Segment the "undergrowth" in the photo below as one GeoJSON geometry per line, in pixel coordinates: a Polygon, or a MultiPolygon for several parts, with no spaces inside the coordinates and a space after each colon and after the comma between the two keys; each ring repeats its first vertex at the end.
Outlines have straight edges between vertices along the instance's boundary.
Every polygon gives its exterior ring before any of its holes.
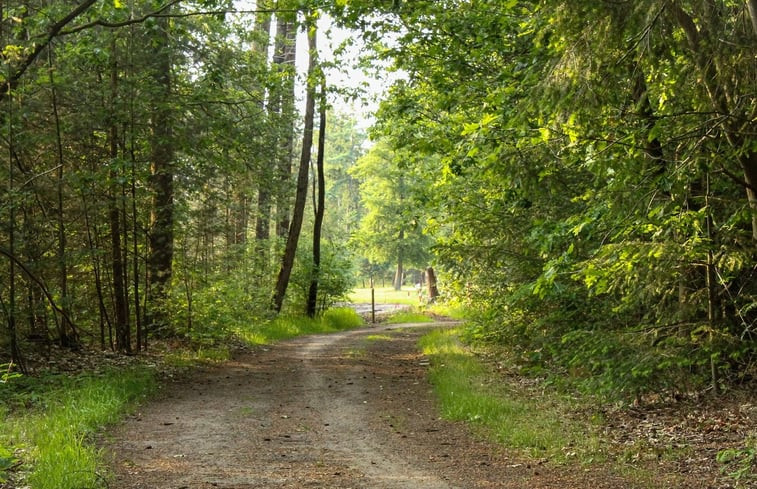
{"type": "Polygon", "coordinates": [[[0,482],[13,476],[16,487],[28,486],[33,489],[83,489],[101,487],[105,484],[98,472],[102,462],[100,454],[92,444],[92,436],[105,425],[115,422],[138,401],[146,396],[156,388],[155,372],[146,367],[134,367],[122,370],[110,370],[99,375],[83,374],[77,376],[53,375],[38,377],[24,377],[0,387],[0,482]],[[21,469],[10,473],[11,468],[21,469]]]}
{"type": "Polygon", "coordinates": [[[399,311],[390,315],[386,322],[390,324],[398,324],[421,323],[432,322],[435,320],[424,313],[411,310],[409,311],[399,311]]]}
{"type": "Polygon", "coordinates": [[[362,318],[350,308],[334,308],[326,311],[321,315],[315,318],[311,318],[299,316],[281,316],[269,321],[238,329],[233,333],[247,343],[254,345],[268,344],[304,335],[331,333],[356,328],[363,324],[362,318]]]}
{"type": "Polygon", "coordinates": [[[571,415],[571,406],[564,400],[543,392],[536,398],[531,393],[494,379],[491,371],[460,343],[455,330],[436,330],[421,338],[419,345],[423,352],[431,359],[430,379],[440,400],[442,415],[447,419],[469,422],[480,427],[485,434],[500,443],[522,451],[533,457],[544,457],[557,462],[565,462],[576,459],[582,462],[587,462],[601,454],[599,438],[590,426],[571,415]]]}

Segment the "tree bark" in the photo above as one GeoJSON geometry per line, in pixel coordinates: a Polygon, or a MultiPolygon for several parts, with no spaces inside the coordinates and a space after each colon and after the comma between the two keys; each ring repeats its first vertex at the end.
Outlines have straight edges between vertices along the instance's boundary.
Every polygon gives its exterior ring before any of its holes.
{"type": "MultiPolygon", "coordinates": [[[[269,188],[269,184],[270,177],[265,179],[265,172],[259,180],[258,192],[256,224],[255,235],[257,243],[269,239],[270,233],[271,193],[269,188]]],[[[255,30],[256,38],[252,49],[267,65],[268,51],[270,40],[271,16],[271,12],[259,12],[255,18],[255,30]]],[[[258,0],[258,7],[265,10],[270,9],[270,0],[258,0]]],[[[260,101],[261,112],[264,112],[264,102],[260,101]]]]}
{"type": "MultiPolygon", "coordinates": [[[[7,204],[9,209],[8,240],[9,251],[8,290],[9,297],[7,315],[7,327],[9,340],[11,362],[17,366],[23,374],[26,370],[18,342],[16,319],[16,291],[15,230],[16,226],[15,217],[15,200],[13,196],[15,191],[13,155],[15,142],[13,128],[13,100],[11,96],[8,100],[8,118],[9,124],[8,145],[9,149],[8,160],[8,169],[7,194],[10,200],[7,204]]],[[[12,88],[9,82],[7,86],[8,94],[12,88]]]]}
{"type": "Polygon", "coordinates": [[[292,270],[302,225],[307,194],[308,176],[311,158],[311,152],[313,140],[313,132],[315,104],[315,93],[314,78],[317,58],[316,33],[315,28],[308,27],[309,54],[308,73],[308,78],[302,150],[299,166],[295,203],[284,252],[272,301],[272,310],[277,313],[281,311],[292,270]]]}
{"type": "Polygon", "coordinates": [[[278,189],[276,213],[276,233],[278,237],[282,238],[287,236],[290,226],[290,184],[292,176],[292,165],[294,146],[295,97],[294,92],[295,70],[297,40],[295,22],[279,17],[277,31],[278,29],[277,45],[281,51],[279,60],[280,66],[288,76],[284,77],[280,101],[280,119],[282,132],[277,151],[277,162],[276,167],[278,182],[278,189]]]}
{"type": "Polygon", "coordinates": [[[757,0],[747,0],[747,6],[751,21],[755,36],[757,36],[757,0]]]}
{"type": "Polygon", "coordinates": [[[155,62],[152,77],[155,84],[154,88],[151,126],[152,132],[152,146],[150,187],[152,194],[151,221],[149,238],[150,244],[150,252],[148,260],[148,312],[145,326],[152,329],[160,328],[168,324],[164,308],[171,284],[174,243],[174,155],[172,122],[170,102],[172,88],[171,71],[171,52],[168,20],[162,17],[158,22],[155,40],[159,48],[153,55],[155,62]]]}
{"type": "Polygon", "coordinates": [[[78,348],[79,344],[78,332],[68,320],[69,312],[68,269],[66,251],[66,233],[64,215],[64,198],[63,194],[64,164],[63,146],[58,105],[58,101],[52,61],[52,52],[51,48],[48,52],[49,72],[49,79],[51,86],[51,98],[56,138],[57,174],[56,182],[58,247],[57,247],[59,271],[60,300],[61,306],[66,314],[62,317],[60,322],[59,341],[62,346],[78,348]]]}
{"type": "Polygon", "coordinates": [[[393,288],[397,291],[401,290],[403,281],[404,269],[404,257],[402,241],[404,240],[404,229],[402,229],[399,234],[398,240],[397,265],[393,282],[393,288]]]}
{"type": "Polygon", "coordinates": [[[428,295],[428,299],[429,303],[434,303],[439,295],[437,284],[437,280],[434,269],[432,267],[428,267],[425,272],[426,278],[428,295]]]}
{"type": "Polygon", "coordinates": [[[313,239],[313,268],[311,282],[309,290],[306,312],[309,317],[315,317],[317,310],[317,302],[321,273],[321,234],[325,208],[325,182],[324,159],[326,124],[326,106],[325,79],[321,78],[321,87],[320,116],[317,165],[317,199],[315,205],[315,209],[313,239]]]}

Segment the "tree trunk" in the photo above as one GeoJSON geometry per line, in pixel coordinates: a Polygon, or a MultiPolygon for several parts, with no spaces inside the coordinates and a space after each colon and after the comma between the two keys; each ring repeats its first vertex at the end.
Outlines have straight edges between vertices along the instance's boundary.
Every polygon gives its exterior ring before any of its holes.
{"type": "Polygon", "coordinates": [[[58,102],[52,62],[52,50],[48,50],[49,76],[51,87],[51,97],[53,116],[55,122],[56,142],[57,170],[56,187],[57,207],[56,211],[57,217],[58,245],[57,249],[59,270],[60,302],[62,308],[65,313],[61,319],[60,324],[59,339],[61,346],[79,348],[79,340],[77,332],[72,324],[68,321],[69,313],[68,269],[66,251],[66,233],[64,216],[63,195],[64,164],[63,147],[58,106],[58,102]]]}
{"type": "Polygon", "coordinates": [[[757,0],[747,0],[747,6],[751,21],[755,36],[757,36],[757,0]]]}
{"type": "Polygon", "coordinates": [[[437,281],[434,269],[432,267],[428,267],[425,272],[426,280],[427,284],[428,298],[428,303],[434,303],[439,295],[437,284],[437,281]]]}
{"type": "Polygon", "coordinates": [[[321,87],[320,117],[318,147],[317,166],[317,199],[315,203],[314,232],[313,230],[313,268],[311,282],[309,290],[307,306],[306,312],[309,317],[315,317],[317,310],[317,303],[318,293],[321,271],[321,234],[325,208],[325,181],[324,160],[326,121],[326,93],[325,79],[321,78],[321,87]]]}
{"type": "Polygon", "coordinates": [[[399,234],[398,239],[399,244],[398,247],[397,266],[393,282],[393,287],[395,291],[400,291],[402,287],[404,271],[404,266],[403,261],[404,261],[402,241],[404,240],[404,229],[402,229],[399,234]]]}
{"type": "MultiPolygon", "coordinates": [[[[13,99],[11,95],[8,99],[8,122],[9,126],[8,143],[9,148],[8,161],[8,178],[7,185],[9,200],[7,204],[9,211],[8,233],[9,261],[8,290],[7,325],[9,341],[11,362],[17,366],[22,373],[26,371],[18,342],[16,323],[16,265],[13,258],[15,251],[15,223],[14,174],[13,154],[15,150],[14,146],[15,142],[13,131],[13,99]]],[[[7,85],[8,93],[12,93],[10,84],[7,85]]]]}
{"type": "MultiPolygon", "coordinates": [[[[723,124],[724,133],[729,144],[738,154],[737,158],[743,173],[743,182],[739,182],[746,188],[746,197],[752,213],[752,238],[757,242],[757,153],[751,147],[751,142],[745,134],[750,134],[749,127],[739,128],[733,125],[739,120],[746,120],[746,126],[751,125],[752,117],[743,117],[738,114],[732,113],[728,100],[736,100],[740,98],[729,92],[729,83],[722,81],[728,79],[728,75],[721,72],[723,68],[713,54],[707,51],[708,44],[707,31],[700,30],[693,18],[676,2],[670,2],[669,7],[674,19],[684,32],[695,64],[700,73],[701,82],[707,93],[714,111],[723,116],[730,115],[723,124]],[[749,148],[744,150],[748,144],[749,148]]],[[[754,15],[756,6],[754,0],[748,0],[749,11],[753,22],[757,20],[754,15]]]]}
{"type": "MultiPolygon", "coordinates": [[[[269,188],[271,177],[265,167],[261,176],[260,174],[258,188],[256,222],[255,227],[255,242],[260,243],[269,239],[270,235],[271,193],[269,188]]],[[[260,12],[256,14],[254,27],[255,39],[252,48],[253,52],[259,57],[261,62],[267,65],[268,55],[268,49],[270,41],[271,17],[271,12],[260,12]]],[[[258,0],[258,10],[268,10],[272,7],[270,0],[258,0]]],[[[269,93],[269,109],[279,104],[273,101],[274,94],[269,93]]],[[[261,100],[260,105],[261,112],[265,112],[264,108],[265,104],[261,100]]],[[[258,246],[258,252],[263,253],[262,246],[258,246]]]]}
{"type": "Polygon", "coordinates": [[[148,292],[148,315],[146,319],[146,326],[154,330],[168,324],[164,309],[171,281],[174,241],[174,196],[173,137],[170,101],[172,88],[171,79],[171,53],[168,18],[159,18],[156,33],[155,44],[160,47],[153,55],[155,62],[152,75],[155,85],[154,89],[151,126],[152,132],[152,146],[150,187],[152,194],[150,233],[149,237],[150,247],[148,262],[149,287],[148,292]]]}
{"type": "Polygon", "coordinates": [[[292,176],[292,165],[294,146],[295,97],[294,93],[296,73],[295,65],[297,40],[295,22],[286,20],[280,17],[277,24],[278,35],[277,42],[281,49],[279,62],[283,70],[290,75],[283,78],[280,103],[280,119],[282,132],[277,151],[277,168],[278,188],[276,215],[277,226],[276,231],[278,237],[283,238],[287,236],[290,228],[290,184],[292,176]]]}
{"type": "Polygon", "coordinates": [[[109,142],[109,154],[111,161],[110,177],[111,185],[108,201],[108,215],[110,230],[112,275],[115,315],[116,349],[123,353],[131,353],[131,339],[129,319],[127,309],[125,267],[121,236],[121,211],[119,206],[118,197],[121,192],[121,185],[117,183],[120,179],[122,173],[116,164],[119,156],[118,145],[118,130],[116,120],[116,106],[118,75],[115,46],[115,39],[111,46],[113,59],[110,79],[111,85],[110,118],[108,138],[109,142]]]}
{"type": "Polygon", "coordinates": [[[281,311],[293,266],[304,214],[307,192],[309,171],[313,138],[313,132],[315,104],[315,94],[314,77],[317,57],[316,34],[315,29],[308,25],[309,57],[307,91],[306,98],[305,123],[302,146],[302,151],[299,166],[295,203],[285,249],[282,259],[272,302],[272,308],[277,314],[281,311]]]}

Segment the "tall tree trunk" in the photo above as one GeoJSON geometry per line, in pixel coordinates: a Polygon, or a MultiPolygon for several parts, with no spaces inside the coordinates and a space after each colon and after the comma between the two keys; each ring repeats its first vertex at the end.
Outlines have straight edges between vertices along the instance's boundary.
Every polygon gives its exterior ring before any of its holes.
{"type": "Polygon", "coordinates": [[[309,57],[306,102],[302,148],[297,181],[297,189],[291,223],[272,301],[272,308],[277,314],[281,311],[293,266],[302,224],[307,195],[308,177],[313,139],[313,132],[315,105],[315,89],[314,80],[317,58],[316,33],[315,28],[308,25],[309,57]]]}
{"type": "Polygon", "coordinates": [[[281,67],[288,76],[284,77],[281,88],[280,117],[282,133],[277,150],[277,163],[278,193],[277,197],[276,218],[277,223],[276,232],[278,237],[282,238],[287,237],[290,227],[290,208],[291,202],[290,185],[292,174],[292,164],[294,148],[295,97],[294,90],[296,71],[295,67],[297,42],[295,21],[280,18],[277,23],[280,34],[277,38],[277,43],[281,42],[281,67]]]}
{"type": "Polygon", "coordinates": [[[405,233],[403,228],[399,233],[398,240],[397,265],[393,282],[393,288],[397,291],[401,290],[403,281],[404,269],[404,261],[403,242],[405,233]]]}
{"type": "Polygon", "coordinates": [[[65,313],[61,319],[60,324],[59,339],[61,346],[65,346],[77,348],[79,344],[78,333],[72,324],[68,321],[70,305],[68,286],[68,272],[66,250],[66,233],[64,215],[63,196],[64,162],[63,147],[57,96],[52,59],[52,48],[48,49],[49,79],[51,87],[51,97],[53,116],[55,122],[57,169],[56,187],[57,209],[56,208],[58,243],[57,249],[59,272],[60,301],[62,309],[65,313]]]}
{"type": "Polygon", "coordinates": [[[13,105],[12,86],[9,82],[6,86],[7,92],[12,95],[8,98],[8,110],[7,114],[9,150],[8,157],[8,169],[7,194],[9,198],[7,205],[9,209],[8,228],[9,266],[8,291],[9,297],[7,315],[7,325],[9,341],[11,362],[17,366],[21,372],[25,372],[25,365],[19,348],[16,325],[16,265],[13,257],[15,253],[15,220],[14,177],[14,166],[13,159],[15,148],[15,144],[13,128],[13,105]]]}
{"type": "MultiPolygon", "coordinates": [[[[258,243],[268,240],[270,236],[270,218],[271,211],[270,172],[264,171],[259,179],[258,192],[255,237],[258,243]]],[[[255,36],[255,41],[253,44],[253,51],[267,66],[268,49],[270,40],[271,18],[271,12],[260,12],[256,15],[254,28],[255,36]]],[[[269,10],[271,7],[271,0],[258,0],[258,10],[269,10]]],[[[264,112],[264,104],[261,100],[260,106],[261,112],[264,112]]],[[[273,93],[268,95],[273,98],[273,93]]],[[[264,250],[259,249],[260,253],[264,250]]]]}
{"type": "MultiPolygon", "coordinates": [[[[82,194],[82,201],[87,239],[87,245],[92,258],[92,265],[95,283],[95,288],[98,302],[100,333],[100,344],[102,349],[105,349],[106,343],[105,327],[107,324],[108,330],[112,329],[111,321],[105,303],[101,275],[101,266],[97,251],[100,248],[93,237],[92,228],[89,217],[89,206],[83,193],[82,194]]],[[[115,346],[111,343],[109,343],[111,349],[115,346]]],[[[95,235],[98,233],[95,228],[95,235]]]]}
{"type": "Polygon", "coordinates": [[[320,115],[318,149],[316,168],[317,187],[316,191],[313,239],[313,266],[311,282],[309,289],[306,312],[309,317],[315,317],[317,310],[317,302],[321,273],[321,234],[325,208],[325,182],[324,159],[326,124],[326,93],[325,78],[321,78],[321,86],[320,115]]]}
{"type": "Polygon", "coordinates": [[[437,280],[435,272],[432,267],[428,267],[425,272],[426,281],[427,285],[428,297],[428,303],[434,303],[439,295],[437,284],[437,280]]]}
{"type": "Polygon", "coordinates": [[[167,322],[164,307],[168,294],[172,276],[172,268],[174,241],[174,192],[173,137],[170,101],[172,88],[171,75],[171,51],[168,18],[160,18],[155,35],[155,43],[160,48],[153,54],[154,64],[152,76],[155,85],[154,90],[151,122],[152,140],[150,187],[152,198],[150,230],[150,249],[148,261],[148,275],[149,279],[147,327],[154,329],[165,326],[167,322]]]}
{"type": "MultiPolygon", "coordinates": [[[[140,283],[139,244],[139,237],[141,230],[139,215],[137,207],[137,167],[136,144],[136,126],[135,105],[137,97],[135,85],[130,83],[129,94],[129,146],[131,207],[132,217],[131,221],[132,235],[132,282],[134,305],[134,313],[136,332],[136,348],[138,352],[146,348],[146,335],[144,334],[141,302],[140,283]]],[[[130,28],[128,40],[128,72],[131,79],[135,76],[134,55],[134,24],[130,28]]]]}
{"type": "Polygon", "coordinates": [[[121,214],[118,200],[121,192],[121,185],[117,183],[121,177],[121,171],[117,162],[119,157],[118,144],[118,131],[116,117],[116,102],[118,86],[118,68],[116,58],[116,44],[114,39],[111,46],[111,55],[113,59],[111,66],[110,81],[111,86],[110,117],[108,137],[109,143],[109,154],[111,161],[110,178],[111,184],[108,201],[108,215],[110,227],[112,278],[115,314],[116,350],[125,353],[131,353],[131,334],[127,307],[125,267],[121,236],[121,214]]]}

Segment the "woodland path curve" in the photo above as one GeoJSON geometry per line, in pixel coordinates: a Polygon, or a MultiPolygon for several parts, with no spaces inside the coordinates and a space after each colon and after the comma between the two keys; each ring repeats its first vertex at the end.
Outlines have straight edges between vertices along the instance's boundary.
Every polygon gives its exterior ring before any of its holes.
{"type": "Polygon", "coordinates": [[[107,434],[106,448],[115,477],[108,483],[111,489],[310,488],[397,489],[538,488],[628,488],[628,483],[606,474],[555,468],[511,457],[504,449],[475,437],[465,425],[441,420],[427,376],[428,363],[416,349],[417,338],[431,327],[446,327],[448,323],[405,325],[384,325],[324,336],[305,337],[239,355],[231,362],[209,367],[166,386],[159,397],[107,434]]]}

